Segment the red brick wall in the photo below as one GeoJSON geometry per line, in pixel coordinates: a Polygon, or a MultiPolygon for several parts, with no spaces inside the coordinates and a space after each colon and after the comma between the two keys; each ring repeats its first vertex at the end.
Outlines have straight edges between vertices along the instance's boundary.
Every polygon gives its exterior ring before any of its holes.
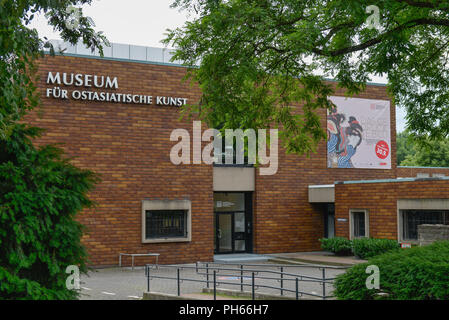
{"type": "Polygon", "coordinates": [[[349,237],[349,209],[367,209],[369,213],[369,236],[375,238],[381,238],[398,239],[397,230],[397,200],[402,199],[438,199],[449,198],[449,180],[444,180],[426,179],[428,180],[390,182],[338,184],[335,185],[335,207],[336,229],[336,236],[349,237]],[[342,218],[347,220],[345,223],[337,220],[342,218]]]}
{"type": "Polygon", "coordinates": [[[397,177],[417,177],[418,173],[421,174],[421,173],[428,174],[430,178],[434,174],[442,174],[446,176],[449,176],[449,167],[447,168],[439,168],[413,167],[398,167],[397,170],[397,177]]]}
{"type": "MultiPolygon", "coordinates": [[[[119,92],[140,94],[185,97],[195,101],[200,95],[200,90],[180,81],[185,74],[185,68],[142,63],[75,57],[45,57],[40,62],[39,72],[41,79],[38,85],[42,92],[43,108],[30,114],[27,119],[30,123],[48,129],[38,143],[65,143],[64,148],[68,156],[75,157],[74,164],[80,167],[93,170],[101,175],[102,181],[90,195],[98,204],[97,208],[83,211],[79,216],[79,221],[87,226],[90,231],[83,240],[91,255],[92,265],[117,265],[119,252],[160,252],[160,263],[181,263],[199,260],[211,260],[213,255],[213,206],[212,167],[207,165],[173,165],[169,158],[170,149],[175,143],[169,141],[171,131],[176,128],[185,128],[191,131],[192,120],[179,121],[180,111],[175,107],[161,107],[141,105],[99,102],[67,101],[45,98],[46,78],[48,71],[118,76],[119,92]],[[141,201],[145,199],[176,199],[189,198],[192,202],[192,241],[188,243],[141,244],[141,201]]],[[[254,251],[260,253],[319,250],[318,238],[323,237],[323,214],[318,207],[308,203],[307,185],[331,184],[335,181],[392,178],[396,177],[396,162],[395,107],[391,105],[391,134],[392,170],[346,169],[328,169],[326,159],[326,141],[321,142],[318,149],[311,157],[288,155],[281,148],[279,154],[279,168],[277,174],[270,176],[256,175],[256,187],[254,209],[254,251]]],[[[368,86],[365,92],[357,97],[389,100],[385,86],[368,86]]],[[[324,127],[327,111],[321,110],[324,127]]],[[[146,260],[138,259],[138,265],[146,260]]],[[[344,95],[340,89],[337,94],[344,95]]]]}
{"type": "MultiPolygon", "coordinates": [[[[357,169],[327,168],[327,149],[326,140],[320,143],[316,153],[312,154],[310,158],[291,154],[287,155],[284,150],[280,149],[279,154],[279,170],[274,176],[266,176],[256,175],[255,228],[255,248],[259,253],[282,252],[309,251],[321,250],[318,239],[324,237],[324,230],[323,209],[317,205],[313,205],[308,202],[308,185],[332,184],[336,181],[396,178],[396,131],[395,108],[392,103],[390,107],[391,135],[391,170],[377,169],[357,169]]],[[[366,91],[355,97],[361,98],[390,100],[384,86],[368,86],[366,91]]],[[[326,128],[326,110],[320,110],[322,118],[322,126],[326,128]]],[[[342,90],[336,89],[336,95],[345,95],[342,90]]]]}
{"type": "MultiPolygon", "coordinates": [[[[64,143],[64,149],[69,157],[76,157],[73,163],[82,168],[90,169],[101,175],[102,181],[90,195],[98,204],[97,208],[83,211],[79,216],[79,221],[88,227],[89,231],[82,240],[89,250],[92,265],[107,265],[118,264],[118,252],[144,253],[150,251],[160,253],[160,263],[176,263],[200,260],[211,260],[213,255],[213,210],[212,167],[205,165],[172,165],[169,156],[170,148],[176,143],[169,140],[171,131],[177,128],[192,129],[191,121],[178,122],[180,114],[178,107],[162,107],[143,105],[96,102],[86,102],[73,100],[63,101],[45,97],[45,83],[48,72],[70,72],[101,75],[118,76],[119,88],[116,92],[183,97],[195,100],[199,95],[199,89],[180,82],[186,69],[174,67],[73,57],[47,57],[40,62],[39,74],[41,78],[39,86],[42,90],[42,116],[38,117],[39,110],[27,116],[30,123],[48,129],[38,143],[64,143]],[[192,203],[192,241],[188,243],[141,244],[141,218],[142,202],[145,198],[156,199],[190,199],[192,203]]],[[[151,262],[153,258],[136,258],[136,263],[151,262]]]]}

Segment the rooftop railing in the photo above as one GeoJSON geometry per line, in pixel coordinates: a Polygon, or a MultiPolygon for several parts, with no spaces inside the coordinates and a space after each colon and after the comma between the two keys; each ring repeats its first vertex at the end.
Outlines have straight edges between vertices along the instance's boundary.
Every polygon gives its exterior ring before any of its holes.
{"type": "MultiPolygon", "coordinates": [[[[181,64],[180,60],[171,62],[170,60],[173,54],[173,49],[149,47],[143,46],[125,44],[115,43],[111,43],[111,47],[103,46],[103,58],[111,58],[128,60],[141,61],[154,62],[168,64],[181,64]]],[[[52,40],[50,41],[53,45],[56,53],[83,55],[101,57],[97,48],[92,52],[90,48],[85,47],[81,42],[76,45],[72,45],[61,40],[52,40]]]]}

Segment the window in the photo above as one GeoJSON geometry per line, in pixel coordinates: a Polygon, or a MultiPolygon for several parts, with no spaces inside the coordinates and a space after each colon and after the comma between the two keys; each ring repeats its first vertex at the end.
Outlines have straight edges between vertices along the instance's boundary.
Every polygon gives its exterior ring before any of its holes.
{"type": "Polygon", "coordinates": [[[351,239],[354,238],[368,237],[369,235],[369,230],[368,215],[367,210],[351,210],[350,213],[350,229],[351,239]]]}
{"type": "Polygon", "coordinates": [[[245,211],[245,194],[241,192],[236,193],[230,192],[215,192],[214,195],[214,212],[226,212],[245,211]]]}
{"type": "Polygon", "coordinates": [[[433,210],[401,210],[402,220],[402,226],[403,224],[402,233],[402,240],[418,240],[418,225],[425,224],[442,224],[449,225],[449,211],[433,210]]]}
{"type": "Polygon", "coordinates": [[[187,237],[187,232],[186,223],[187,213],[185,210],[146,210],[146,225],[145,238],[147,239],[164,238],[187,237]]]}
{"type": "Polygon", "coordinates": [[[214,150],[217,161],[213,164],[216,166],[253,166],[256,160],[257,145],[255,143],[256,139],[256,135],[250,132],[245,130],[241,132],[235,130],[233,133],[224,134],[213,139],[221,139],[221,142],[216,146],[219,148],[214,150]],[[232,138],[232,145],[228,137],[232,138]],[[254,143],[250,143],[251,140],[254,143]]]}
{"type": "Polygon", "coordinates": [[[191,241],[191,204],[190,200],[144,200],[142,204],[142,243],[179,242],[191,241]]]}

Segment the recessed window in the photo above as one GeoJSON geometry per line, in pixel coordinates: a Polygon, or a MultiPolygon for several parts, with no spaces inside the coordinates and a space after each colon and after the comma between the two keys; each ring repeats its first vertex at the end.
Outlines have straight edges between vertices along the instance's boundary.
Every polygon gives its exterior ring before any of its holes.
{"type": "Polygon", "coordinates": [[[368,215],[367,210],[351,210],[350,213],[350,226],[351,238],[357,238],[368,237],[369,235],[369,229],[368,231],[369,226],[368,215]]]}
{"type": "Polygon", "coordinates": [[[183,238],[187,236],[187,210],[146,210],[146,224],[145,237],[146,239],[169,238],[183,238]]]}
{"type": "Polygon", "coordinates": [[[172,242],[180,242],[191,241],[191,204],[190,200],[144,200],[142,204],[142,242],[145,243],[172,242]]]}
{"type": "Polygon", "coordinates": [[[217,162],[214,163],[214,166],[223,166],[221,165],[230,166],[253,166],[255,162],[255,156],[256,148],[255,144],[251,144],[250,144],[249,139],[255,139],[255,136],[251,136],[251,132],[247,133],[248,136],[245,135],[246,131],[244,131],[241,141],[238,137],[240,137],[238,134],[232,138],[232,145],[230,145],[230,142],[226,140],[227,138],[223,137],[221,149],[216,149],[217,162]],[[252,145],[253,149],[250,148],[250,145],[252,145]],[[238,144],[237,139],[239,142],[238,144]]]}
{"type": "Polygon", "coordinates": [[[418,225],[425,224],[440,224],[449,225],[449,211],[433,210],[401,210],[402,220],[402,232],[403,230],[402,239],[405,240],[418,240],[418,225]]]}

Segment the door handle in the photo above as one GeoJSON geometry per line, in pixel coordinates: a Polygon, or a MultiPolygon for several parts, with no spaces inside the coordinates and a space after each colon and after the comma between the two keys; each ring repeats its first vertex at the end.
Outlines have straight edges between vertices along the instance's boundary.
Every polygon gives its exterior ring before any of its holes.
{"type": "Polygon", "coordinates": [[[217,231],[217,235],[220,240],[222,236],[221,232],[221,229],[218,229],[217,231]]]}

